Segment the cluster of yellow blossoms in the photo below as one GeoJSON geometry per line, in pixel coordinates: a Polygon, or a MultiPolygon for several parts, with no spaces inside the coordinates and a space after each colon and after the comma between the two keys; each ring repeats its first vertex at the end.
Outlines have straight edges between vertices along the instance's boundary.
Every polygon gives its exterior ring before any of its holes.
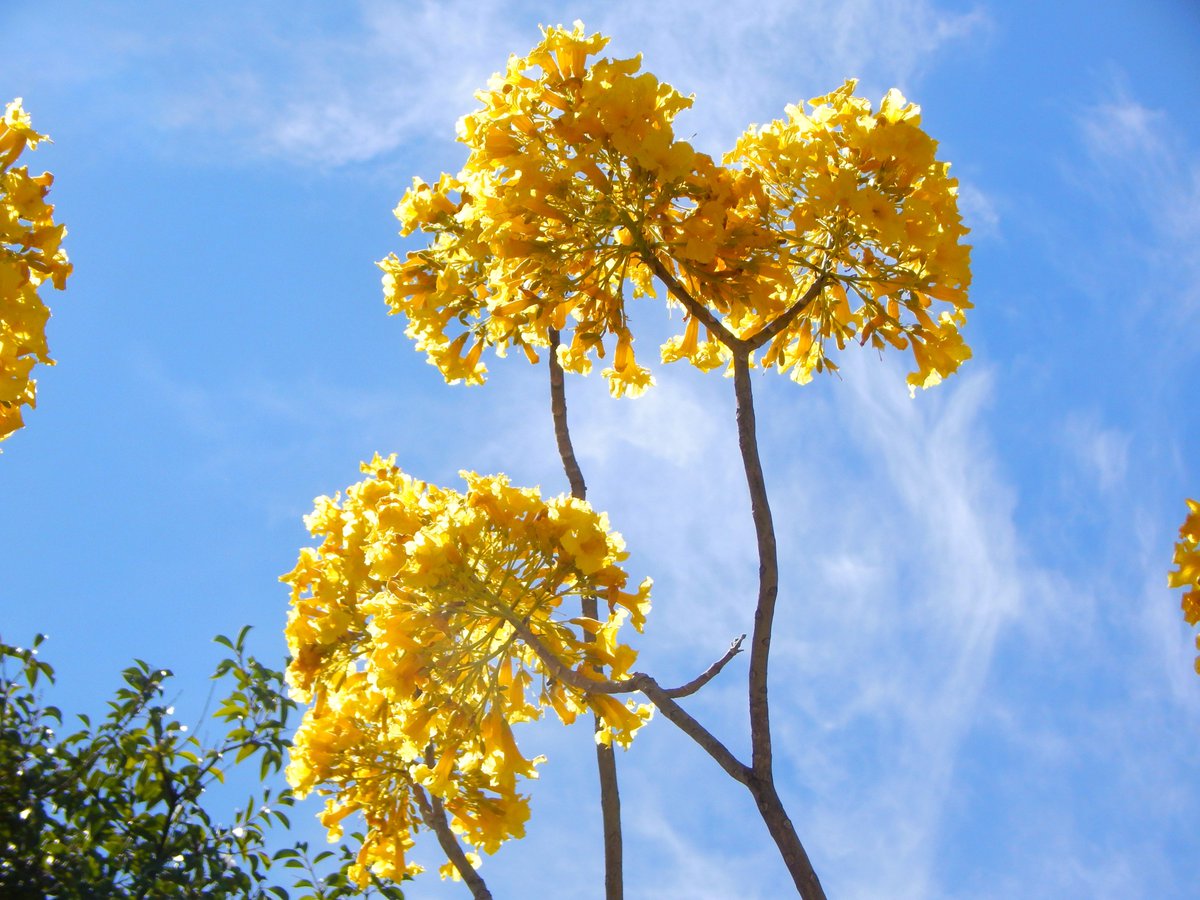
{"type": "Polygon", "coordinates": [[[24,150],[48,139],[33,130],[29,116],[24,112],[19,98],[6,106],[0,126],[0,441],[23,426],[21,406],[34,407],[36,399],[36,382],[29,377],[35,363],[52,364],[45,339],[45,325],[51,314],[37,293],[40,284],[48,280],[60,290],[72,269],[60,245],[66,228],[53,222],[53,206],[44,202],[54,177],[48,173],[31,177],[26,166],[13,167],[24,150]]]}
{"type": "MultiPolygon", "coordinates": [[[[1193,626],[1200,624],[1200,502],[1188,499],[1189,514],[1180,528],[1180,541],[1175,545],[1174,562],[1178,568],[1169,574],[1168,583],[1171,588],[1184,588],[1185,592],[1182,601],[1182,607],[1186,621],[1193,626]]],[[[1200,656],[1195,663],[1196,671],[1200,674],[1200,656]]],[[[1200,649],[1200,637],[1197,637],[1197,648],[1200,649]]]]}
{"type": "MultiPolygon", "coordinates": [[[[853,94],[854,82],[811,102],[812,112],[789,106],[787,119],[747,131],[720,165],[674,135],[673,121],[692,101],[640,69],[640,58],[589,60],[608,40],[573,29],[551,28],[526,58],[514,57],[478,96],[484,107],[460,121],[459,136],[470,152],[461,173],[428,184],[417,178],[396,209],[405,236],[419,229],[433,237],[428,248],[383,260],[385,295],[392,312],[408,317],[408,333],[449,381],[482,382],[482,351],[517,346],[536,362],[536,348],[549,346],[548,330],[572,327],[571,339],[558,350],[566,370],[584,373],[615,339],[611,367],[604,371],[614,395],[638,394],[653,382],[648,370],[637,362],[625,307],[626,283],[635,297],[655,294],[654,278],[672,280],[738,339],[751,339],[817,286],[815,297],[768,344],[758,363],[787,371],[800,383],[835,364],[825,359],[826,339],[911,349],[916,365],[912,386],[934,385],[970,355],[958,332],[968,304],[969,252],[957,206],[957,183],[935,157],[936,143],[919,128],[919,110],[893,89],[877,111],[853,94]]],[[[664,361],[686,359],[706,371],[730,360],[730,349],[686,308],[683,331],[661,348],[664,361]]]]}
{"type": "Polygon", "coordinates": [[[568,497],[542,498],[537,490],[512,487],[506,478],[465,473],[466,493],[422,483],[378,455],[362,467],[366,478],[346,491],[344,499],[321,497],[306,523],[320,547],[302,550],[297,567],[282,579],[293,588],[287,635],[292,658],[287,677],[295,697],[310,704],[295,739],[287,778],[301,796],[315,788],[329,796],[322,819],[334,839],[345,816],[360,811],[368,827],[355,876],[365,880],[367,867],[390,879],[420,870],[404,858],[420,822],[421,791],[442,799],[453,830],[470,846],[491,854],[510,837],[520,837],[529,814],[527,798],[517,792],[517,777],[536,777],[537,759],[521,754],[511,725],[538,718],[549,707],[567,724],[589,708],[602,720],[597,739],[626,745],[650,716],[650,707],[579,689],[554,677],[555,668],[568,667],[584,678],[625,679],[637,654],[616,637],[626,619],[640,632],[649,606],[650,580],[628,593],[622,540],[587,503],[568,497]],[[577,615],[583,597],[594,598],[607,615],[602,621],[577,615]]]}

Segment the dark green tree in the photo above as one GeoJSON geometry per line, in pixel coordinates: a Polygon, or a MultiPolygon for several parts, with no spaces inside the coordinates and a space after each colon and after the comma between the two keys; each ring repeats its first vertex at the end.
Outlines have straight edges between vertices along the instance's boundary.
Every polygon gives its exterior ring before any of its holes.
{"type": "Polygon", "coordinates": [[[211,716],[219,723],[219,739],[206,740],[178,722],[164,693],[173,673],[138,660],[127,669],[102,721],[79,715],[69,723],[58,708],[45,702],[43,691],[54,684],[54,668],[38,656],[42,635],[27,649],[0,642],[0,896],[7,898],[287,898],[294,897],[326,899],[368,895],[402,899],[400,887],[375,881],[362,891],[344,876],[355,855],[345,846],[311,855],[304,841],[279,849],[282,842],[271,830],[291,828],[286,810],[295,802],[280,774],[289,740],[288,716],[295,707],[283,687],[282,674],[247,654],[245,629],[234,639],[216,638],[230,653],[216,666],[214,695],[224,693],[211,716]],[[223,779],[231,766],[262,785],[245,802],[217,815],[206,789],[223,779]]]}

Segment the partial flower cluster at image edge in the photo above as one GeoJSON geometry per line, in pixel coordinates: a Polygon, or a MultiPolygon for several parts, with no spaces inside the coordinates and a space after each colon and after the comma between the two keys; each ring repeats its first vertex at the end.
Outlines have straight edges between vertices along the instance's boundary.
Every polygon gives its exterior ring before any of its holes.
{"type": "Polygon", "coordinates": [[[0,126],[0,442],[23,426],[23,407],[33,408],[36,404],[36,381],[30,376],[35,364],[52,365],[44,330],[51,313],[39,294],[39,287],[47,282],[61,291],[72,268],[61,245],[67,229],[53,220],[54,207],[45,201],[54,178],[49,172],[31,176],[27,166],[15,166],[24,151],[33,149],[48,139],[34,130],[19,97],[6,106],[0,126]]]}

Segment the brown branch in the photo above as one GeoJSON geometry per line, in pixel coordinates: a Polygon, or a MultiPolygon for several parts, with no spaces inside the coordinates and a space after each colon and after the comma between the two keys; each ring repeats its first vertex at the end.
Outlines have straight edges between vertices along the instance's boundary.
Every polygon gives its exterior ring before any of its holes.
{"type": "Polygon", "coordinates": [[[792,878],[798,892],[804,900],[826,900],[826,896],[809,858],[781,801],[772,779],[762,779],[751,773],[747,786],[792,878]]]}
{"type": "MultiPolygon", "coordinates": [[[[619,787],[614,753],[611,746],[597,743],[596,750],[605,856],[605,900],[623,900],[623,839],[621,827],[619,787]]],[[[586,500],[586,484],[576,457],[568,426],[564,374],[557,355],[561,335],[557,329],[549,329],[549,365],[552,415],[557,443],[564,470],[571,488],[572,496],[580,500],[586,500]]],[[[582,615],[592,619],[598,618],[597,600],[593,595],[582,598],[582,615]]],[[[593,716],[594,733],[602,727],[599,716],[593,716]]]]}
{"type": "Polygon", "coordinates": [[[653,678],[642,673],[635,673],[632,679],[638,682],[639,688],[669,720],[695,741],[704,750],[736,781],[748,785],[753,773],[750,768],[736,758],[726,746],[677,703],[653,678]]]}
{"type": "Polygon", "coordinates": [[[778,594],[778,564],[776,540],[756,438],[756,425],[747,353],[734,356],[734,377],[737,405],[736,414],[739,442],[749,490],[759,558],[759,586],[750,651],[749,698],[752,750],[752,767],[759,777],[769,777],[772,770],[772,750],[770,730],[767,674],[774,613],[778,594]]]}
{"type": "Polygon", "coordinates": [[[757,443],[755,415],[749,369],[749,351],[734,354],[734,375],[738,437],[747,480],[759,554],[759,587],[750,649],[749,702],[752,754],[749,778],[744,781],[750,791],[800,895],[806,900],[825,900],[824,891],[774,785],[768,697],[768,664],[774,615],[778,594],[778,564],[776,540],[757,443]]]}
{"type": "Polygon", "coordinates": [[[735,336],[706,306],[695,298],[690,293],[655,255],[647,253],[643,257],[653,272],[667,288],[669,293],[685,307],[689,313],[697,318],[731,350],[736,353],[745,349],[746,342],[735,336]]]}
{"type": "Polygon", "coordinates": [[[529,629],[528,625],[515,617],[505,616],[518,636],[531,648],[554,677],[568,685],[586,693],[616,694],[631,693],[640,690],[636,682],[636,676],[619,682],[601,678],[593,678],[572,668],[560,659],[529,629]]]}
{"type": "Polygon", "coordinates": [[[741,646],[747,635],[741,634],[731,645],[725,655],[715,662],[703,673],[691,681],[679,687],[665,690],[666,695],[673,698],[688,696],[696,692],[715,677],[734,656],[741,652],[741,646]]]}
{"type": "Polygon", "coordinates": [[[585,693],[619,694],[641,692],[673,723],[691,737],[728,773],[744,785],[751,774],[749,767],[742,763],[712,734],[673,699],[673,695],[683,696],[692,693],[717,674],[740,649],[741,638],[734,642],[729,651],[703,674],[682,687],[671,690],[665,689],[651,675],[635,671],[628,679],[618,682],[605,679],[593,679],[573,669],[552,653],[524,623],[509,619],[516,633],[535,653],[555,678],[585,693]]]}
{"type": "Polygon", "coordinates": [[[568,479],[573,497],[582,500],[586,499],[586,485],[575,455],[567,421],[567,409],[565,395],[564,374],[557,355],[557,350],[560,344],[560,332],[556,329],[549,329],[549,361],[551,396],[551,408],[557,444],[565,473],[568,479]]]}
{"type": "Polygon", "coordinates": [[[436,795],[427,795],[422,787],[413,782],[412,789],[425,823],[433,830],[447,858],[456,868],[476,900],[491,900],[492,896],[483,879],[471,864],[449,825],[443,804],[436,795]]]}
{"type": "Polygon", "coordinates": [[[768,342],[783,330],[804,310],[829,282],[831,278],[830,274],[824,273],[818,277],[812,286],[786,311],[777,317],[753,335],[743,340],[744,344],[751,350],[757,349],[768,342]]]}

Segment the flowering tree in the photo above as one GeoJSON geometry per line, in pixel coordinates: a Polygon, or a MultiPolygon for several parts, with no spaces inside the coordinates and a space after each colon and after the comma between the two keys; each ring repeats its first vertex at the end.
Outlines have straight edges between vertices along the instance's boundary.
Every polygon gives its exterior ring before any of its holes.
{"type": "Polygon", "coordinates": [[[43,332],[50,313],[37,291],[45,281],[62,290],[72,269],[60,245],[66,228],[53,222],[54,207],[44,202],[54,178],[49,172],[32,177],[25,166],[13,167],[23,152],[48,139],[34,130],[19,98],[7,105],[0,126],[0,442],[23,425],[21,406],[34,407],[36,400],[36,382],[29,376],[35,363],[52,364],[43,332]]]}
{"type": "Polygon", "coordinates": [[[465,473],[466,493],[423,484],[378,456],[362,468],[367,477],[339,499],[320,498],[307,524],[320,543],[285,577],[292,587],[290,684],[310,705],[295,743],[288,777],[300,792],[316,788],[329,796],[324,821],[335,835],[341,818],[359,810],[368,824],[356,877],[414,872],[404,853],[420,825],[435,831],[449,861],[442,873],[463,878],[477,898],[491,895],[460,841],[489,853],[520,833],[529,808],[515,786],[542,760],[521,754],[509,726],[551,710],[567,724],[589,709],[594,718],[604,826],[607,897],[622,896],[620,811],[613,743],[626,746],[654,708],[689,736],[750,793],[802,897],[825,895],[775,787],[767,668],[779,582],[774,526],[757,446],[751,368],[774,368],[801,384],[838,367],[831,355],[853,343],[911,353],[910,389],[937,384],[970,356],[961,336],[971,271],[953,180],[920,125],[919,110],[892,89],[876,111],[851,82],[742,135],[720,164],[676,137],[672,121],[692,101],[640,69],[640,59],[595,58],[608,39],[573,29],[551,28],[527,57],[514,57],[478,96],[483,107],[461,120],[458,135],[470,152],[462,170],[430,184],[416,178],[397,208],[403,234],[426,233],[425,248],[382,261],[387,305],[408,320],[407,333],[450,383],[485,381],[484,351],[517,348],[534,364],[547,356],[553,421],[570,495],[545,499],[502,478],[465,473]],[[600,358],[613,396],[638,396],[655,382],[636,354],[626,303],[662,293],[667,305],[683,310],[681,332],[661,346],[661,358],[733,374],[738,434],[760,557],[748,652],[751,759],[741,760],[677,701],[707,684],[742,648],[743,637],[694,681],[673,689],[632,668],[635,654],[618,637],[625,622],[640,630],[648,609],[649,581],[630,592],[620,539],[590,506],[568,428],[564,372],[587,373],[600,358]]]}
{"type": "MultiPolygon", "coordinates": [[[[1200,502],[1188,499],[1187,503],[1189,512],[1179,530],[1180,539],[1175,546],[1173,560],[1177,568],[1168,574],[1168,583],[1170,588],[1183,588],[1185,592],[1182,599],[1182,607],[1185,619],[1189,625],[1196,626],[1200,621],[1200,502]]],[[[1195,663],[1196,672],[1200,674],[1200,656],[1195,663]]],[[[1200,636],[1197,636],[1197,649],[1200,649],[1200,636]]]]}

